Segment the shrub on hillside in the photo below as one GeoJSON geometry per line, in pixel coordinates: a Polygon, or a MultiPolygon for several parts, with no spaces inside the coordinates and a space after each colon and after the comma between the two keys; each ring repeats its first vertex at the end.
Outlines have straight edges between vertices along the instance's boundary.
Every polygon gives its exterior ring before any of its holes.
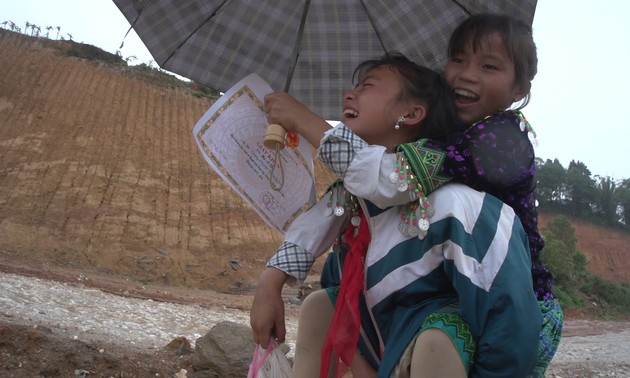
{"type": "Polygon", "coordinates": [[[577,249],[577,240],[575,236],[575,230],[566,217],[561,216],[548,223],[542,231],[545,241],[545,246],[541,254],[541,258],[546,267],[552,272],[554,279],[554,292],[564,308],[579,308],[584,307],[586,303],[585,298],[590,302],[597,303],[605,315],[630,314],[630,287],[626,285],[619,285],[603,279],[588,272],[587,267],[588,262],[585,255],[577,249]]]}
{"type": "Polygon", "coordinates": [[[630,313],[630,287],[627,285],[618,285],[605,280],[597,276],[591,275],[584,284],[581,289],[584,293],[588,293],[593,300],[597,302],[605,313],[611,312],[614,313],[630,313]]]}
{"type": "Polygon", "coordinates": [[[126,62],[120,56],[110,53],[99,48],[88,44],[78,43],[70,41],[70,48],[66,52],[67,55],[92,61],[99,61],[107,63],[115,64],[119,64],[126,65],[126,62]]]}

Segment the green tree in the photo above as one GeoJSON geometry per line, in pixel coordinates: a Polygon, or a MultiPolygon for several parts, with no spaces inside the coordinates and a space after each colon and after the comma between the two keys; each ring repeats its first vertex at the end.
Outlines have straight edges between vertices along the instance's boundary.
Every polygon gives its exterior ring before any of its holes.
{"type": "Polygon", "coordinates": [[[554,284],[554,293],[560,300],[563,306],[580,306],[582,301],[579,289],[585,276],[587,261],[585,256],[581,252],[577,250],[577,241],[574,228],[566,217],[562,216],[554,219],[546,225],[542,232],[545,239],[545,246],[541,254],[542,261],[551,272],[553,276],[554,284]]]}
{"type": "Polygon", "coordinates": [[[541,204],[550,204],[554,203],[561,204],[562,199],[564,196],[564,191],[566,175],[566,170],[557,159],[552,160],[548,159],[542,164],[542,159],[538,158],[536,160],[536,174],[537,186],[536,191],[538,200],[541,204]]]}
{"type": "Polygon", "coordinates": [[[585,271],[588,262],[584,254],[577,249],[577,239],[575,235],[575,229],[571,224],[567,217],[560,216],[549,223],[545,229],[552,234],[551,240],[554,239],[561,243],[564,249],[563,253],[564,263],[569,264],[571,271],[570,278],[573,282],[578,279],[581,272],[585,271]]]}
{"type": "Polygon", "coordinates": [[[561,216],[556,218],[550,222],[546,225],[545,229],[553,235],[553,239],[560,241],[564,246],[568,254],[573,254],[577,249],[577,239],[575,235],[575,228],[571,224],[567,217],[561,216]]]}
{"type": "Polygon", "coordinates": [[[591,207],[595,200],[596,192],[594,180],[591,177],[591,173],[584,163],[572,160],[569,165],[566,176],[567,192],[570,202],[571,211],[573,216],[580,216],[584,217],[591,216],[593,212],[591,207]]]}
{"type": "Polygon", "coordinates": [[[617,224],[617,197],[616,193],[617,189],[617,184],[613,179],[607,176],[605,177],[596,176],[598,180],[596,188],[597,188],[597,193],[595,207],[598,215],[606,226],[613,226],[617,224]]]}
{"type": "Polygon", "coordinates": [[[545,246],[541,254],[542,261],[551,272],[554,280],[554,293],[558,298],[564,308],[575,307],[582,307],[585,301],[591,302],[596,301],[599,305],[602,315],[628,314],[630,310],[630,286],[626,284],[619,285],[605,280],[590,273],[587,269],[588,262],[586,256],[577,249],[577,239],[575,235],[575,229],[566,217],[561,216],[550,221],[542,231],[545,241],[545,246]]]}
{"type": "Polygon", "coordinates": [[[630,179],[624,179],[620,184],[617,189],[616,193],[616,199],[621,209],[621,217],[623,222],[626,226],[630,226],[630,179]]]}

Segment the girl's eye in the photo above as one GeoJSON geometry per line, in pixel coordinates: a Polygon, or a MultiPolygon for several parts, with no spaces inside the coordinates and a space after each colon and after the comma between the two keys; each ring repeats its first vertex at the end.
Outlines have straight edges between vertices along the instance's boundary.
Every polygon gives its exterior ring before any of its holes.
{"type": "Polygon", "coordinates": [[[458,64],[464,63],[463,62],[463,58],[456,57],[452,57],[451,60],[451,62],[458,64]]]}
{"type": "Polygon", "coordinates": [[[360,83],[359,87],[364,88],[368,87],[373,86],[373,84],[369,82],[362,82],[364,83],[360,83]]]}
{"type": "Polygon", "coordinates": [[[484,69],[491,70],[498,70],[500,69],[496,66],[491,64],[484,64],[483,67],[484,69]]]}

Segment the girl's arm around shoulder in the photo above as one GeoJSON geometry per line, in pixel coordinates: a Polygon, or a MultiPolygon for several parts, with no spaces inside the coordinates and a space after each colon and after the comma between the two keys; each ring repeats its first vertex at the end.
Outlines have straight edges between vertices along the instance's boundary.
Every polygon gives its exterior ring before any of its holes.
{"type": "Polygon", "coordinates": [[[444,174],[451,176],[456,180],[479,190],[502,189],[510,187],[529,179],[534,174],[535,160],[534,149],[529,137],[533,132],[521,112],[511,111],[504,111],[489,117],[473,125],[464,132],[452,135],[449,139],[446,149],[447,154],[444,166],[444,174]]]}
{"type": "Polygon", "coordinates": [[[397,161],[396,154],[388,152],[385,147],[377,145],[369,145],[344,125],[340,124],[333,129],[328,131],[322,140],[318,152],[318,158],[343,180],[345,188],[355,196],[368,200],[380,208],[407,204],[411,199],[408,192],[397,190],[398,186],[390,181],[390,175],[395,172],[397,161]]]}

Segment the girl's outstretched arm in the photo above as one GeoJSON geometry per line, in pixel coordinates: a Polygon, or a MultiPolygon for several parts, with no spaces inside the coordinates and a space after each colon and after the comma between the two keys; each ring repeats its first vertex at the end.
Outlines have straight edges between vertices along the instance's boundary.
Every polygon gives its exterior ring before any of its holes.
{"type": "Polygon", "coordinates": [[[286,273],[278,269],[271,267],[267,267],[261,274],[256,289],[250,314],[250,324],[252,328],[254,341],[258,344],[265,348],[269,345],[270,340],[273,336],[280,343],[285,342],[286,330],[284,311],[284,303],[282,299],[282,290],[283,286],[289,277],[286,273]]]}
{"type": "Polygon", "coordinates": [[[286,282],[304,281],[316,258],[328,251],[346,223],[348,215],[344,216],[327,215],[326,210],[332,194],[328,192],[324,197],[307,210],[299,215],[291,224],[285,234],[285,240],[267,263],[265,270],[261,273],[257,286],[250,314],[250,323],[252,327],[254,341],[266,348],[271,337],[275,337],[279,342],[284,342],[286,335],[286,331],[284,315],[284,303],[282,299],[282,288],[286,282]]]}

